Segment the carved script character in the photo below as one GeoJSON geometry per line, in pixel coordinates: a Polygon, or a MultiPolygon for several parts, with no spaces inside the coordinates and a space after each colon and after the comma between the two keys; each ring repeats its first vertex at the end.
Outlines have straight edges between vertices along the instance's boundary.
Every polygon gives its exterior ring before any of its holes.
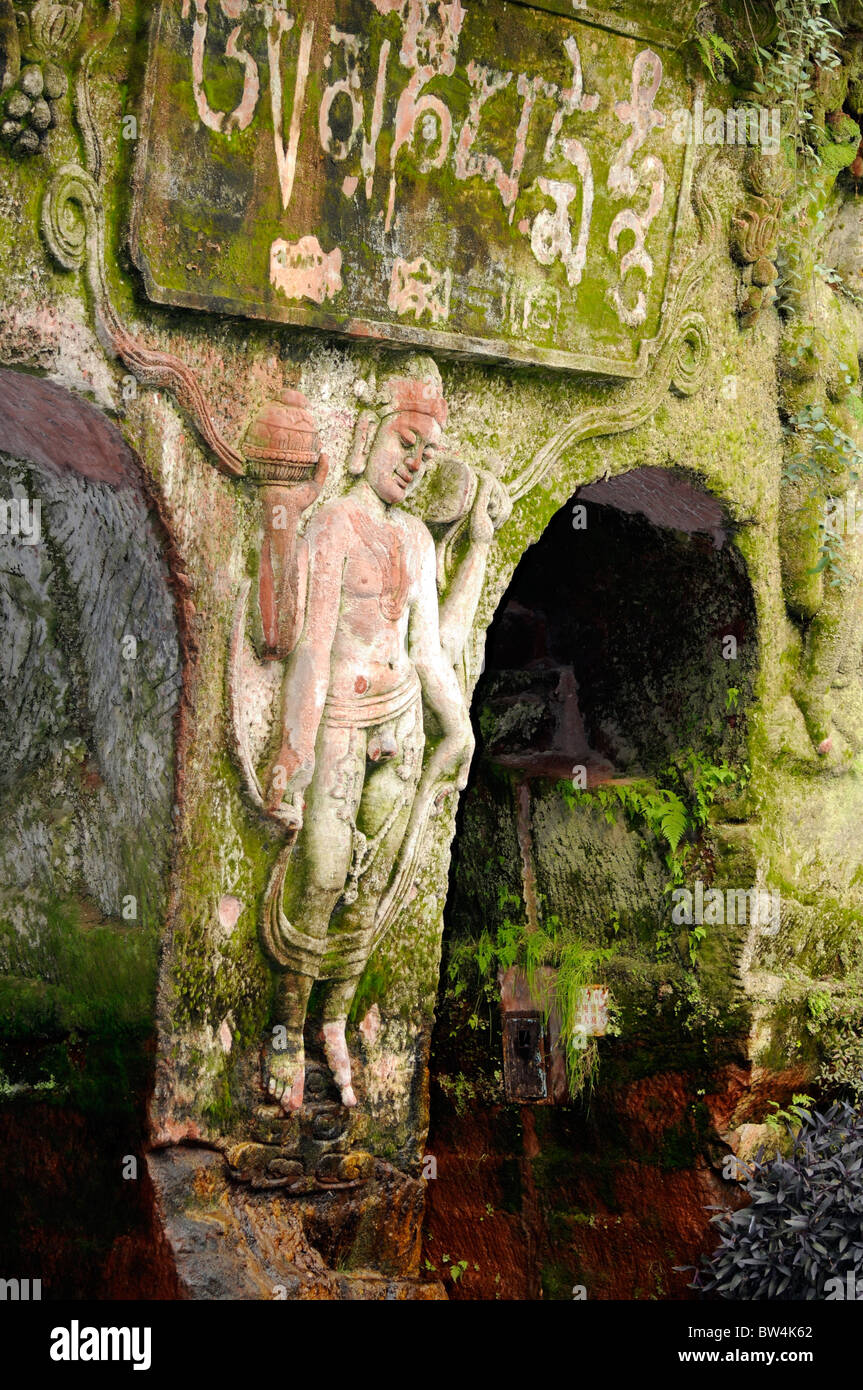
{"type": "Polygon", "coordinates": [[[653,274],[653,261],[645,247],[645,238],[650,225],[661,209],[664,198],[665,172],[661,159],[651,155],[644,159],[636,172],[630,161],[654,128],[665,126],[665,114],[654,110],[653,104],[662,79],[662,62],[652,50],[646,49],[638,55],[633,66],[631,100],[615,103],[615,114],[621,121],[632,125],[631,133],[622,144],[609,170],[607,187],[614,196],[634,197],[642,183],[650,181],[651,193],[647,209],[642,214],[628,208],[617,214],[609,229],[608,248],[617,254],[620,236],[626,230],[633,234],[634,244],[623,256],[620,263],[621,281],[609,291],[609,296],[622,322],[634,328],[647,318],[647,299],[643,290],[638,291],[634,305],[628,305],[623,296],[624,281],[630,272],[637,269],[642,271],[648,284],[653,274]]]}
{"type": "MultiPolygon", "coordinates": [[[[196,11],[193,28],[192,49],[193,93],[199,117],[204,125],[213,130],[228,135],[235,129],[246,130],[253,120],[260,92],[260,82],[257,64],[248,52],[237,45],[242,25],[236,25],[229,34],[225,47],[226,56],[241,63],[244,69],[244,83],[241,101],[231,114],[213,110],[209,104],[204,87],[204,62],[209,22],[208,0],[195,0],[196,11]]],[[[221,0],[221,10],[229,19],[239,17],[247,7],[247,0],[221,0]]],[[[184,0],[183,19],[189,15],[189,0],[184,0]]]]}

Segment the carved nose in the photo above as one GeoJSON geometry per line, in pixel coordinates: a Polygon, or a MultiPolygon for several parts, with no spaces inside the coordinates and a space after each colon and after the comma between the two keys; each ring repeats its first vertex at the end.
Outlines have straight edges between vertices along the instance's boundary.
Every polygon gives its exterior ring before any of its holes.
{"type": "Polygon", "coordinates": [[[373,734],[369,741],[367,753],[369,760],[376,762],[386,760],[395,756],[398,750],[397,742],[392,731],[387,730],[373,734]]]}

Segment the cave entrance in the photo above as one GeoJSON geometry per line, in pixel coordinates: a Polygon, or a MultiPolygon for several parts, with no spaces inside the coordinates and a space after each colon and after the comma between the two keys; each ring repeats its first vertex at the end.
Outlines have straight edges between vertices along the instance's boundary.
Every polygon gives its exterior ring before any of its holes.
{"type": "Polygon", "coordinates": [[[523,555],[488,633],[485,668],[472,702],[484,759],[521,772],[526,779],[572,777],[574,768],[583,767],[587,786],[654,773],[686,743],[732,744],[740,693],[752,673],[744,641],[755,625],[751,591],[740,555],[729,543],[729,529],[720,503],[679,475],[663,469],[645,468],[585,486],[553,517],[541,539],[523,555]]]}
{"type": "MultiPolygon", "coordinates": [[[[644,468],[579,488],[521,559],[488,632],[485,665],[471,705],[478,749],[460,808],[445,918],[444,965],[432,1059],[432,1116],[429,1150],[438,1157],[438,1181],[429,1185],[428,1258],[456,1243],[468,1264],[451,1294],[457,1297],[571,1297],[579,1265],[561,1234],[560,1207],[576,1209],[582,1222],[613,1206],[614,1170],[602,1157],[610,1137],[619,1161],[638,1166],[641,1156],[627,1153],[613,1101],[587,1106],[568,1069],[560,1037],[574,1026],[552,999],[560,970],[614,953],[621,993],[650,1015],[649,1027],[659,1039],[656,1004],[688,966],[657,964],[657,936],[667,905],[668,870],[661,853],[621,815],[606,815],[595,799],[602,788],[668,786],[668,773],[745,764],[745,712],[753,700],[757,653],[755,606],[748,576],[722,505],[681,471],[644,468]],[[502,1285],[484,1286],[488,1240],[509,1249],[502,1285]],[[530,982],[522,965],[527,938],[531,947],[570,942],[556,959],[536,949],[530,982]],[[585,1180],[584,1152],[596,1149],[595,1178],[585,1180]]],[[[632,1063],[642,1078],[684,1058],[673,1018],[648,1061],[634,1030],[602,1040],[609,1075],[620,1085],[632,1063]]],[[[660,1239],[658,1231],[646,1236],[623,1201],[630,1243],[615,1256],[619,1275],[610,1277],[604,1257],[594,1275],[610,1297],[639,1297],[640,1262],[660,1239]]],[[[587,973],[581,991],[591,1036],[605,1031],[607,992],[587,973]]]]}

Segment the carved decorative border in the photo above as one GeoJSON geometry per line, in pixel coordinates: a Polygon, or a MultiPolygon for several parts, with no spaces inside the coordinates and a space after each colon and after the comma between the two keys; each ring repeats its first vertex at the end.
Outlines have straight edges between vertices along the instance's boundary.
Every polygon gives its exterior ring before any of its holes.
{"type": "Polygon", "coordinates": [[[47,245],[58,266],[69,271],[84,271],[94,313],[97,336],[108,355],[119,358],[140,383],[170,391],[190,417],[221,471],[233,477],[245,476],[243,457],[218,433],[197,374],[176,356],[148,348],[130,333],[112,305],[105,272],[104,211],[100,187],[104,173],[101,140],[92,107],[91,80],[93,64],[114,37],[120,17],[120,0],[108,0],[109,12],[105,23],[95,34],[83,58],[75,90],[76,119],[82,135],[86,168],[70,162],[57,169],[46,191],[41,210],[41,228],[47,245]]]}

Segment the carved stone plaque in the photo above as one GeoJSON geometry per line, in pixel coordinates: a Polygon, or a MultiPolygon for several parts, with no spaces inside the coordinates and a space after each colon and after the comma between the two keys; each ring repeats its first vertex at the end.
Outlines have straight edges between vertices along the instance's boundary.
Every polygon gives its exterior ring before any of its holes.
{"type": "Polygon", "coordinates": [[[150,297],[161,302],[315,327],[331,332],[494,359],[530,362],[627,378],[645,373],[661,322],[679,211],[687,195],[687,147],[675,142],[673,112],[692,103],[681,60],[669,46],[670,4],[653,4],[647,37],[620,4],[567,7],[561,0],[534,6],[490,0],[272,0],[163,0],[154,18],[133,230],[134,252],[150,297]]]}

